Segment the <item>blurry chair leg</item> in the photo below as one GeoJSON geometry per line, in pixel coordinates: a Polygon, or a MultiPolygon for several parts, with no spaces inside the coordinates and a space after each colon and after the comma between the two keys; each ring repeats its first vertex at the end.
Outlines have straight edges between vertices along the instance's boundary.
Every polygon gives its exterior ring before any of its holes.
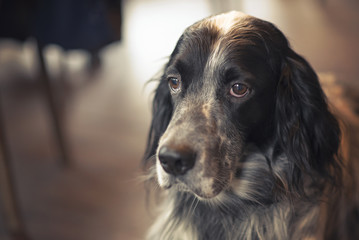
{"type": "Polygon", "coordinates": [[[48,104],[52,119],[57,140],[61,156],[62,163],[66,167],[70,165],[69,155],[68,154],[68,150],[65,139],[63,128],[62,118],[59,107],[56,101],[56,99],[51,83],[49,75],[47,69],[43,51],[45,47],[37,41],[37,51],[39,59],[40,67],[40,76],[43,86],[44,86],[48,104]]]}
{"type": "Polygon", "coordinates": [[[4,211],[7,225],[10,231],[11,237],[12,240],[24,240],[29,239],[26,235],[23,221],[21,217],[20,211],[18,205],[14,186],[12,173],[10,165],[10,156],[8,148],[6,142],[5,129],[3,121],[3,115],[1,99],[0,100],[0,195],[2,198],[2,202],[4,207],[4,211]]]}

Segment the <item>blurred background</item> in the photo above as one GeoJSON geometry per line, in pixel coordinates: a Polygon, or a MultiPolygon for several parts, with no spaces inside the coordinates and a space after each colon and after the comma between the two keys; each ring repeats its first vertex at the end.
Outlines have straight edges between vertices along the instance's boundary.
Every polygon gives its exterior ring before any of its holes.
{"type": "MultiPolygon", "coordinates": [[[[26,239],[17,229],[24,229],[28,237],[35,240],[121,240],[142,239],[153,218],[150,211],[146,210],[146,197],[142,180],[141,161],[151,117],[151,95],[155,84],[146,84],[162,67],[184,29],[193,23],[209,15],[230,10],[238,10],[270,21],[277,25],[289,39],[294,49],[306,58],[317,71],[335,78],[346,90],[346,94],[354,103],[359,101],[359,1],[353,0],[121,0],[0,0],[0,211],[0,240],[26,239]]],[[[357,105],[353,104],[353,109],[358,112],[357,105]]]]}

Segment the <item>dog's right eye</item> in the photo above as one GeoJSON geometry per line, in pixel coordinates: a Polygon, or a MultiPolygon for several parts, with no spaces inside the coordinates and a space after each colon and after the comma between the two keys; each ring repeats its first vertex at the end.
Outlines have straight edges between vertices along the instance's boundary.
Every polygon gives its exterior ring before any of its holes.
{"type": "Polygon", "coordinates": [[[171,91],[175,93],[179,91],[181,87],[181,81],[176,77],[169,77],[168,79],[168,83],[171,90],[171,91]]]}

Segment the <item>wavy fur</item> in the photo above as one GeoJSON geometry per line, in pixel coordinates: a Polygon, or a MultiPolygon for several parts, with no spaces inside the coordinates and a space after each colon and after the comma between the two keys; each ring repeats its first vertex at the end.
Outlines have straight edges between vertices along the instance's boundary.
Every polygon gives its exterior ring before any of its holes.
{"type": "MultiPolygon", "coordinates": [[[[158,182],[165,190],[161,213],[149,233],[148,239],[308,239],[343,239],[356,233],[335,221],[339,211],[328,211],[340,197],[343,187],[343,165],[340,159],[339,148],[341,135],[338,122],[330,111],[316,74],[307,61],[292,50],[283,34],[271,23],[237,12],[209,17],[189,27],[180,38],[159,81],[153,101],[153,115],[144,162],[150,170],[150,179],[158,182]],[[242,98],[234,97],[230,93],[235,83],[245,84],[249,90],[242,98]],[[169,157],[179,156],[176,164],[181,166],[168,167],[166,158],[160,154],[169,149],[169,157]],[[171,91],[168,84],[174,78],[180,81],[179,90],[171,91]]],[[[350,221],[359,221],[353,217],[350,221]]]]}

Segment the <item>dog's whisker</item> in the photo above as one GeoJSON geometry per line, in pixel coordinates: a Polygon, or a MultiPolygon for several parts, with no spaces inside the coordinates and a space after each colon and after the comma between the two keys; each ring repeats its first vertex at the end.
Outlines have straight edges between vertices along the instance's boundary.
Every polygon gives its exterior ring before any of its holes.
{"type": "Polygon", "coordinates": [[[188,211],[187,218],[190,219],[193,215],[194,214],[200,200],[196,197],[193,197],[193,198],[192,202],[188,211]]]}

